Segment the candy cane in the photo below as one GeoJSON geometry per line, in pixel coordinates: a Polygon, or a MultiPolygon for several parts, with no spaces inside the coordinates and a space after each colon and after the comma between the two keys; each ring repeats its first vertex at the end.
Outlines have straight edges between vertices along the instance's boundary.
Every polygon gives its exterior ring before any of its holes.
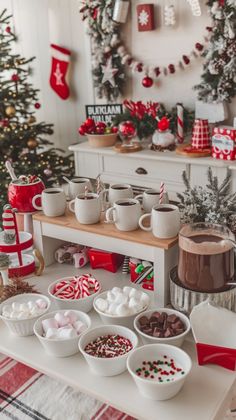
{"type": "Polygon", "coordinates": [[[163,200],[164,190],[165,187],[164,182],[161,182],[160,189],[159,204],[162,204],[163,200]]]}
{"type": "Polygon", "coordinates": [[[184,139],[183,129],[184,125],[183,120],[183,110],[184,112],[183,105],[179,103],[177,105],[177,135],[178,143],[183,143],[184,139]]]}

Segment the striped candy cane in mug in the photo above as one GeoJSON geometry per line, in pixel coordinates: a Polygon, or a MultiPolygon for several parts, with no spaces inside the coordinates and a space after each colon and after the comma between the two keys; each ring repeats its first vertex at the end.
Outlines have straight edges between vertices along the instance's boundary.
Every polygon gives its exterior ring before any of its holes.
{"type": "Polygon", "coordinates": [[[164,182],[161,182],[160,189],[160,190],[159,204],[161,204],[163,203],[163,198],[164,194],[165,186],[164,182]]]}

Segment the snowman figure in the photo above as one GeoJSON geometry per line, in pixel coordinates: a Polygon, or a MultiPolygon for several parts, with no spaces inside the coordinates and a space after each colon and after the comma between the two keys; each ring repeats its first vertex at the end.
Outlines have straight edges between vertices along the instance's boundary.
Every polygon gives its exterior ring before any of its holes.
{"type": "Polygon", "coordinates": [[[152,141],[153,145],[157,146],[161,149],[166,149],[175,144],[175,138],[174,136],[169,129],[169,125],[170,125],[169,119],[166,118],[168,117],[163,117],[158,121],[157,125],[157,129],[154,133],[152,139],[152,141]]]}

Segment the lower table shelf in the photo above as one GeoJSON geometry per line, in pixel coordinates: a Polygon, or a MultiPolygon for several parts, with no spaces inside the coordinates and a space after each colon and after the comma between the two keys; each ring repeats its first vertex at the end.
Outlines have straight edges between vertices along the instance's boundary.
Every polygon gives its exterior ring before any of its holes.
{"type": "MultiPolygon", "coordinates": [[[[46,354],[35,336],[23,338],[10,334],[4,323],[0,320],[0,351],[17,360],[61,381],[77,389],[109,404],[139,419],[150,420],[162,419],[169,420],[181,420],[185,419],[198,420],[223,419],[223,414],[230,402],[235,380],[235,373],[216,366],[209,365],[201,367],[197,365],[194,345],[192,341],[186,341],[183,348],[191,357],[193,361],[193,369],[182,390],[176,397],[168,401],[156,402],[141,397],[132,379],[127,372],[115,377],[102,377],[96,376],[91,373],[82,355],[78,353],[71,357],[61,359],[51,357],[46,354]]],[[[36,285],[41,292],[45,293],[50,282],[67,275],[79,273],[74,267],[63,265],[55,264],[46,268],[45,274],[39,278],[31,278],[30,282],[36,285]]],[[[122,286],[127,283],[127,276],[120,273],[113,274],[100,270],[93,270],[94,275],[102,282],[104,290],[117,285],[122,286]]],[[[93,311],[89,313],[92,319],[92,326],[102,323],[99,318],[93,311]]]]}

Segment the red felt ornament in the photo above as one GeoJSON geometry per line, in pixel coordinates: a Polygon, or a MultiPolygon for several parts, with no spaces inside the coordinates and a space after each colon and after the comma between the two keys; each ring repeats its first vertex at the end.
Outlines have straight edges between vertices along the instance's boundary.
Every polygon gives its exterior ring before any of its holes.
{"type": "Polygon", "coordinates": [[[160,73],[160,68],[158,67],[157,66],[154,70],[156,77],[158,77],[159,76],[161,72],[160,73]]]}
{"type": "Polygon", "coordinates": [[[203,45],[197,42],[195,45],[195,47],[198,51],[202,51],[204,47],[203,45]]]}
{"type": "Polygon", "coordinates": [[[127,65],[130,66],[132,64],[133,60],[134,59],[130,58],[127,60],[127,65]]]}
{"type": "Polygon", "coordinates": [[[12,81],[16,82],[19,81],[19,77],[18,74],[13,74],[11,78],[12,80],[12,81]]]}
{"type": "Polygon", "coordinates": [[[152,86],[153,84],[153,79],[148,76],[145,76],[142,81],[142,85],[146,88],[148,88],[152,86]]]}
{"type": "Polygon", "coordinates": [[[190,62],[190,60],[187,55],[183,55],[182,57],[185,64],[188,65],[190,62]]]}
{"type": "Polygon", "coordinates": [[[95,21],[97,18],[98,12],[98,8],[96,8],[93,10],[92,17],[95,21]]]}
{"type": "Polygon", "coordinates": [[[175,73],[175,66],[172,64],[171,63],[168,67],[169,71],[171,74],[175,73]]]}
{"type": "Polygon", "coordinates": [[[34,106],[37,110],[38,109],[41,107],[41,104],[37,102],[36,102],[34,106]]]}
{"type": "Polygon", "coordinates": [[[143,67],[142,63],[138,63],[137,67],[136,68],[138,72],[142,72],[143,71],[143,67]]]}
{"type": "Polygon", "coordinates": [[[7,33],[11,33],[11,29],[10,26],[7,26],[5,30],[6,30],[7,33]]]}
{"type": "Polygon", "coordinates": [[[170,123],[168,118],[164,116],[165,117],[160,118],[162,119],[158,121],[157,126],[160,131],[165,131],[169,129],[169,127],[170,123]]]}

